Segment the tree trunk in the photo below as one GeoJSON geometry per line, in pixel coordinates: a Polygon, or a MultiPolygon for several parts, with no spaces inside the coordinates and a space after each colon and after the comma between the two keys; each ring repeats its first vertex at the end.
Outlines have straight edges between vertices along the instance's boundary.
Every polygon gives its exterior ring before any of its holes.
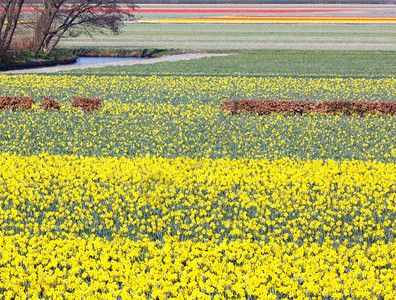
{"type": "Polygon", "coordinates": [[[10,28],[12,24],[13,20],[13,16],[15,9],[16,3],[15,1],[17,0],[11,0],[8,6],[8,10],[4,13],[6,13],[6,21],[7,21],[5,29],[3,33],[2,34],[0,42],[0,51],[4,53],[5,52],[7,51],[6,42],[9,38],[10,28]]]}
{"type": "MultiPolygon", "coordinates": [[[[52,42],[53,43],[48,42],[46,52],[45,50],[45,55],[50,55],[53,50],[58,43],[60,39],[65,31],[62,32],[57,34],[55,38],[52,42]]],[[[50,40],[49,41],[54,37],[52,36],[50,40]]]]}
{"type": "Polygon", "coordinates": [[[6,60],[8,50],[11,44],[18,22],[19,17],[24,0],[8,0],[2,8],[2,11],[0,15],[0,60],[2,61],[6,60]],[[5,25],[5,31],[3,29],[5,25]]]}
{"type": "Polygon", "coordinates": [[[6,17],[7,17],[7,13],[9,9],[10,3],[11,5],[12,0],[7,0],[6,4],[2,7],[2,11],[3,10],[0,14],[0,40],[2,40],[2,31],[6,17]]]}
{"type": "Polygon", "coordinates": [[[54,36],[54,33],[49,33],[45,38],[42,46],[45,50],[46,52],[51,41],[54,36]]]}
{"type": "Polygon", "coordinates": [[[43,46],[45,41],[47,37],[54,19],[61,5],[60,1],[56,0],[49,1],[45,1],[45,6],[44,10],[41,14],[35,29],[34,37],[34,41],[32,53],[33,56],[36,57],[43,46]]]}
{"type": "Polygon", "coordinates": [[[3,37],[1,41],[1,52],[6,51],[9,49],[15,30],[17,26],[19,17],[24,0],[16,0],[11,4],[13,4],[10,8],[10,13],[9,13],[7,26],[3,37]]]}

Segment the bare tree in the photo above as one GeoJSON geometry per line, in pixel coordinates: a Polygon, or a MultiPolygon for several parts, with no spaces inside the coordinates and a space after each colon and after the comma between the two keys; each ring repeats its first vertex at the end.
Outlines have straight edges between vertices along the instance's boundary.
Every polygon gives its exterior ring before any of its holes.
{"type": "Polygon", "coordinates": [[[83,0],[79,1],[73,0],[44,0],[44,7],[38,20],[35,29],[34,37],[33,56],[37,56],[40,50],[44,50],[46,55],[50,54],[61,38],[66,36],[75,37],[85,33],[91,36],[91,32],[98,31],[110,30],[118,35],[121,26],[125,21],[134,19],[133,12],[136,8],[135,0],[83,0]]]}
{"type": "Polygon", "coordinates": [[[0,61],[5,60],[6,55],[9,48],[11,44],[18,22],[24,0],[0,0],[0,61]]]}

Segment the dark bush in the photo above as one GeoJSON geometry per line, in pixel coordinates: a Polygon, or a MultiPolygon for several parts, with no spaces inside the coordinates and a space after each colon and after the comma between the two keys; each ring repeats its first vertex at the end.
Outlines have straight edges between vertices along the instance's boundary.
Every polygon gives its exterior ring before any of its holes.
{"type": "Polygon", "coordinates": [[[87,112],[91,112],[95,110],[97,110],[102,106],[100,98],[88,97],[73,96],[72,107],[79,107],[82,111],[87,112]]]}
{"type": "Polygon", "coordinates": [[[4,109],[8,109],[9,108],[10,100],[11,102],[11,97],[7,96],[0,96],[0,110],[4,109]]]}
{"type": "Polygon", "coordinates": [[[0,109],[7,109],[14,110],[18,108],[19,108],[27,110],[32,108],[32,106],[35,102],[31,97],[21,96],[0,96],[0,109]]]}
{"type": "Polygon", "coordinates": [[[41,107],[46,111],[50,109],[54,109],[59,110],[61,109],[61,104],[59,102],[52,98],[48,97],[44,97],[44,99],[42,103],[41,102],[41,107]]]}

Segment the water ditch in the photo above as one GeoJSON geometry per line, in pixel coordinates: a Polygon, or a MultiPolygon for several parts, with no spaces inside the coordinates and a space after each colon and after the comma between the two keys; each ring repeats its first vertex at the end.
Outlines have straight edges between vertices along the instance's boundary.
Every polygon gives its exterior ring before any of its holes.
{"type": "Polygon", "coordinates": [[[115,62],[129,61],[140,60],[145,59],[141,57],[77,57],[77,58],[76,62],[71,65],[80,65],[97,64],[115,62]]]}

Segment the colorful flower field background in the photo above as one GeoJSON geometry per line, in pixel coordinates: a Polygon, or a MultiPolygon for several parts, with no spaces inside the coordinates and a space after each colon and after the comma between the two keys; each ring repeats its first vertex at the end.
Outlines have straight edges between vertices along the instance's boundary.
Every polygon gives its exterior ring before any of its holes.
{"type": "Polygon", "coordinates": [[[204,22],[213,23],[396,23],[396,17],[337,17],[331,16],[327,17],[325,16],[311,17],[307,16],[303,17],[291,16],[287,16],[283,17],[279,16],[275,17],[265,16],[225,16],[223,17],[212,17],[190,18],[159,19],[151,19],[143,20],[140,22],[146,22],[175,23],[179,22],[184,23],[194,22],[195,23],[206,23],[204,22]]]}
{"type": "Polygon", "coordinates": [[[220,7],[212,9],[202,8],[186,8],[182,9],[162,8],[144,8],[136,11],[144,16],[139,22],[170,22],[223,23],[316,23],[392,23],[396,22],[396,17],[392,16],[378,16],[377,12],[379,9],[391,12],[396,9],[388,6],[379,8],[373,7],[371,10],[354,8],[321,9],[317,8],[274,8],[270,9],[254,8],[230,8],[220,7]],[[162,13],[175,14],[170,18],[149,19],[151,13],[162,13]],[[200,17],[185,17],[183,14],[187,15],[192,13],[204,15],[200,17]],[[221,13],[226,14],[222,16],[217,15],[221,13]],[[209,16],[212,14],[218,14],[215,16],[209,16]]]}
{"type": "MultiPolygon", "coordinates": [[[[184,8],[169,8],[159,7],[151,5],[144,5],[135,10],[125,9],[120,9],[117,11],[125,11],[135,13],[139,16],[138,22],[159,23],[396,23],[396,18],[392,12],[396,9],[391,6],[375,6],[367,8],[358,8],[355,6],[347,6],[339,8],[326,9],[311,7],[304,8],[300,6],[293,8],[248,8],[244,7],[238,8],[227,8],[227,6],[221,6],[214,8],[188,6],[184,8]],[[151,14],[162,14],[173,15],[169,18],[150,18],[151,14]],[[386,14],[383,16],[376,16],[379,10],[384,10],[390,12],[390,16],[386,14]],[[189,14],[199,14],[204,16],[196,17],[188,17],[189,14]],[[224,16],[218,16],[218,14],[225,14],[224,16]],[[217,14],[216,16],[209,16],[213,14],[217,14]]],[[[27,8],[22,10],[22,13],[34,13],[38,11],[37,9],[27,8]]],[[[92,9],[91,13],[105,13],[110,11],[101,9],[101,10],[92,9]]]]}

